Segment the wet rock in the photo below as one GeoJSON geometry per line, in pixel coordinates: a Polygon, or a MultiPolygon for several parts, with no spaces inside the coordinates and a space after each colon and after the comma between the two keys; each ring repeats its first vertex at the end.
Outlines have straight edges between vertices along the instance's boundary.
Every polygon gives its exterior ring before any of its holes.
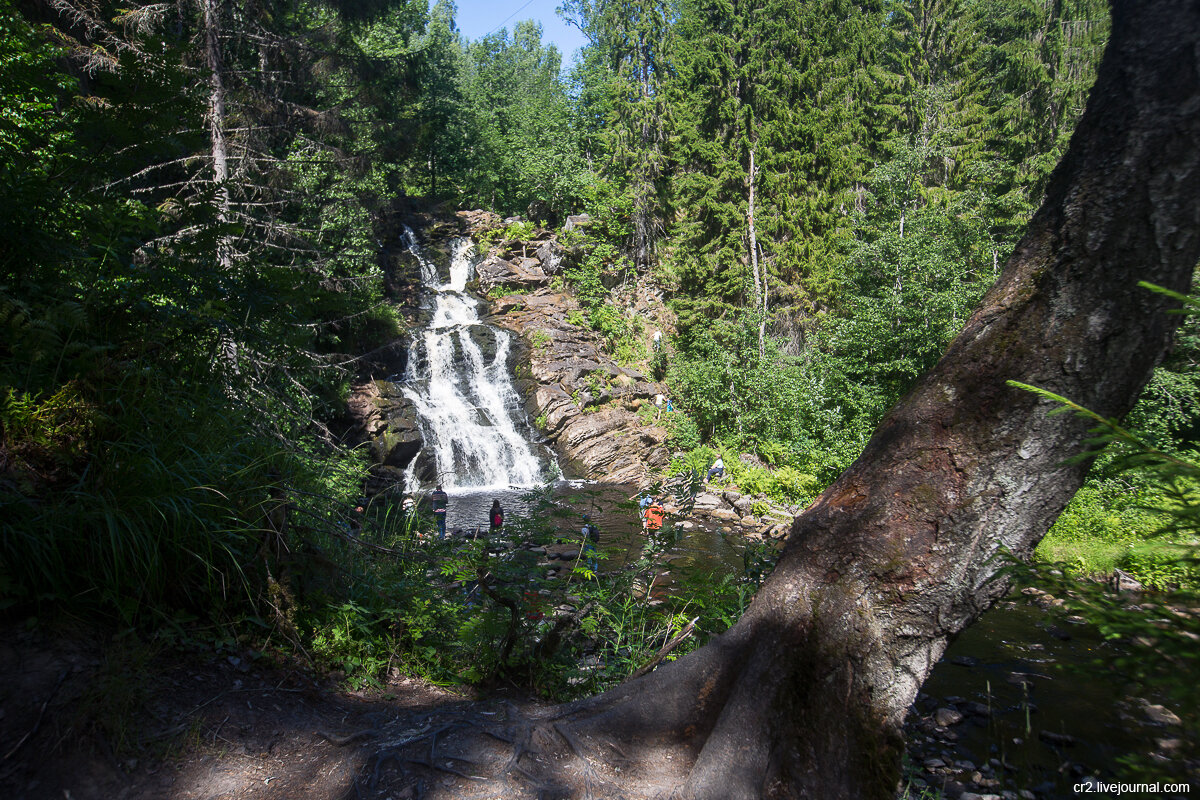
{"type": "Polygon", "coordinates": [[[1143,701],[1143,711],[1147,719],[1156,724],[1167,725],[1181,725],[1182,721],[1174,712],[1161,705],[1153,704],[1143,701]]]}
{"type": "Polygon", "coordinates": [[[424,443],[416,419],[416,411],[406,399],[402,398],[383,396],[378,403],[386,407],[386,411],[374,426],[374,432],[370,439],[370,450],[373,460],[377,465],[402,470],[418,455],[424,443]]]}
{"type": "Polygon", "coordinates": [[[1111,581],[1111,585],[1114,591],[1119,593],[1124,592],[1132,592],[1141,591],[1145,588],[1142,584],[1127,573],[1119,569],[1115,569],[1111,581]]]}
{"type": "Polygon", "coordinates": [[[1039,739],[1047,743],[1057,747],[1066,747],[1073,746],[1078,742],[1073,736],[1043,730],[1038,732],[1039,739]]]}
{"type": "Polygon", "coordinates": [[[974,716],[986,718],[991,716],[991,709],[985,704],[973,701],[965,703],[962,710],[974,716]]]}
{"type": "Polygon", "coordinates": [[[934,721],[940,727],[945,728],[956,724],[962,721],[963,715],[957,709],[943,707],[938,709],[934,713],[934,721]]]}
{"type": "Polygon", "coordinates": [[[941,786],[944,796],[950,800],[957,800],[963,797],[966,792],[966,788],[964,784],[952,779],[947,779],[941,786]]]}

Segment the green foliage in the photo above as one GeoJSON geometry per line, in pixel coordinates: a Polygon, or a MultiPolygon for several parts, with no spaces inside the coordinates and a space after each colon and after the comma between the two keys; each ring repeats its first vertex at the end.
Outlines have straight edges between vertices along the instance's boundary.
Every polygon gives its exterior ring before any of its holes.
{"type": "MultiPolygon", "coordinates": [[[[6,5],[0,83],[7,107],[0,142],[0,197],[14,212],[2,235],[13,238],[0,263],[0,508],[0,578],[4,604],[145,622],[180,609],[210,619],[265,615],[272,593],[295,594],[282,574],[302,571],[271,541],[298,532],[279,518],[285,506],[314,530],[293,543],[297,552],[333,530],[337,506],[356,494],[364,465],[359,454],[339,451],[312,436],[334,412],[348,377],[332,365],[371,337],[398,329],[398,314],[384,305],[369,206],[384,194],[385,175],[353,165],[369,136],[360,97],[349,101],[348,71],[314,69],[315,57],[349,54],[346,30],[330,13],[307,6],[268,20],[239,5],[246,37],[273,25],[272,45],[238,48],[248,40],[223,36],[228,110],[244,116],[230,129],[230,180],[214,188],[207,82],[196,81],[196,66],[205,63],[185,11],[179,25],[79,29],[74,20],[50,18],[66,41],[81,35],[80,47],[64,54],[6,5]],[[320,99],[345,103],[346,124],[327,116],[324,126],[287,128],[270,114],[285,104],[293,120],[320,99]],[[112,61],[80,82],[69,73],[84,52],[112,61]],[[275,46],[282,39],[319,45],[304,58],[275,46]],[[294,80],[251,86],[243,81],[282,73],[294,80]],[[104,37],[116,50],[89,47],[104,37]]],[[[117,12],[105,5],[97,20],[113,19],[117,12]]],[[[277,624],[287,627],[289,612],[280,607],[277,624]]]]}
{"type": "Polygon", "coordinates": [[[680,411],[676,411],[665,415],[664,424],[670,435],[670,443],[673,448],[680,450],[691,451],[700,446],[701,442],[700,430],[690,415],[680,411]]]}
{"type": "Polygon", "coordinates": [[[519,220],[505,225],[487,230],[478,236],[479,243],[485,247],[508,241],[523,241],[532,238],[538,227],[531,221],[519,220]]]}
{"type": "MultiPolygon", "coordinates": [[[[398,609],[388,609],[381,615],[378,609],[367,609],[350,601],[331,609],[324,626],[312,635],[312,654],[328,667],[337,667],[349,677],[351,685],[360,688],[365,685],[380,685],[377,679],[391,663],[395,655],[387,631],[388,620],[397,616],[398,609]]],[[[410,617],[419,620],[419,615],[409,613],[410,617]]]]}
{"type": "Polygon", "coordinates": [[[772,470],[745,463],[737,458],[725,459],[726,472],[731,482],[736,485],[743,494],[768,497],[778,502],[787,503],[808,502],[824,488],[824,483],[815,476],[804,473],[793,467],[787,466],[772,470]]]}
{"type": "Polygon", "coordinates": [[[461,107],[455,109],[460,127],[446,123],[440,136],[453,143],[454,169],[447,176],[465,202],[481,203],[504,214],[519,213],[550,219],[561,218],[575,208],[588,180],[586,162],[578,145],[578,136],[565,86],[560,77],[561,56],[553,45],[543,45],[541,26],[528,20],[516,24],[511,37],[505,28],[470,44],[458,41],[452,81],[461,99],[461,107]]]}
{"type": "Polygon", "coordinates": [[[506,287],[502,286],[494,286],[487,292],[487,298],[494,301],[503,297],[519,295],[525,294],[525,291],[519,288],[506,287]]]}

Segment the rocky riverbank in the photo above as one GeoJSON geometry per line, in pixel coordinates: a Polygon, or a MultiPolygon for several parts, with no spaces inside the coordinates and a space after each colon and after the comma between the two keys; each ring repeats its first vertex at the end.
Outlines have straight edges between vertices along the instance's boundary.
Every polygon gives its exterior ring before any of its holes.
{"type": "MultiPolygon", "coordinates": [[[[1195,739],[1166,700],[1137,687],[1129,642],[1105,637],[1089,619],[1074,612],[1080,597],[1056,596],[1043,588],[1028,586],[1009,595],[950,646],[927,681],[904,726],[908,742],[908,798],[924,797],[934,791],[951,800],[1021,800],[1069,798],[1100,790],[1099,785],[1153,772],[1162,783],[1195,781],[1195,739]]],[[[1150,619],[1163,613],[1182,619],[1195,619],[1197,609],[1167,605],[1156,598],[1115,590],[1103,600],[1150,619]]],[[[1154,796],[1183,797],[1187,794],[1165,792],[1154,796]]]]}

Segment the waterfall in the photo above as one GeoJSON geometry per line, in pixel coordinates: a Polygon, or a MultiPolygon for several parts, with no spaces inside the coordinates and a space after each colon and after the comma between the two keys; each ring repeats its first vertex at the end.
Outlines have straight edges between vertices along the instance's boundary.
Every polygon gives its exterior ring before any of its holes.
{"type": "MultiPolygon", "coordinates": [[[[426,328],[415,335],[403,392],[416,408],[425,450],[420,459],[432,456],[439,482],[447,488],[534,486],[549,476],[551,467],[530,442],[534,434],[527,421],[508,366],[511,334],[481,321],[479,314],[480,301],[465,291],[473,271],[474,246],[468,238],[453,240],[448,282],[442,283],[437,269],[421,249],[411,228],[404,228],[407,247],[419,263],[423,282],[433,293],[433,314],[426,328]]],[[[406,475],[406,490],[415,490],[415,458],[406,475]]]]}

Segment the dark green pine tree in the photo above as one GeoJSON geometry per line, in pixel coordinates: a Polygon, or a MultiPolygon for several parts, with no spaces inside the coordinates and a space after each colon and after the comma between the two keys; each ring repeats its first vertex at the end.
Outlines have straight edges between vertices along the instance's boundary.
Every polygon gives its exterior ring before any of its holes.
{"type": "Polygon", "coordinates": [[[751,307],[763,317],[772,293],[790,306],[783,317],[792,320],[829,303],[838,283],[838,262],[849,234],[852,214],[861,197],[863,177],[876,146],[880,91],[877,65],[883,45],[881,9],[875,5],[833,1],[796,3],[779,0],[697,0],[682,7],[675,59],[678,75],[672,85],[673,115],[672,161],[675,258],[687,299],[679,305],[683,322],[719,311],[721,304],[751,307]]]}
{"type": "Polygon", "coordinates": [[[982,39],[975,63],[990,110],[988,148],[1004,157],[1009,166],[1005,189],[1018,195],[1026,207],[1037,204],[1051,171],[1059,160],[1081,114],[1112,24],[1106,0],[1059,0],[1049,3],[1034,3],[1027,0],[998,0],[972,4],[973,21],[982,39]]]}
{"type": "Polygon", "coordinates": [[[584,126],[595,134],[588,140],[594,168],[609,180],[616,193],[602,201],[627,216],[628,246],[636,270],[648,270],[654,259],[665,230],[664,214],[666,190],[664,150],[669,109],[663,89],[672,69],[669,59],[671,37],[676,13],[673,0],[565,0],[564,15],[583,31],[589,42],[584,49],[583,79],[588,85],[584,109],[593,124],[584,126]]]}

